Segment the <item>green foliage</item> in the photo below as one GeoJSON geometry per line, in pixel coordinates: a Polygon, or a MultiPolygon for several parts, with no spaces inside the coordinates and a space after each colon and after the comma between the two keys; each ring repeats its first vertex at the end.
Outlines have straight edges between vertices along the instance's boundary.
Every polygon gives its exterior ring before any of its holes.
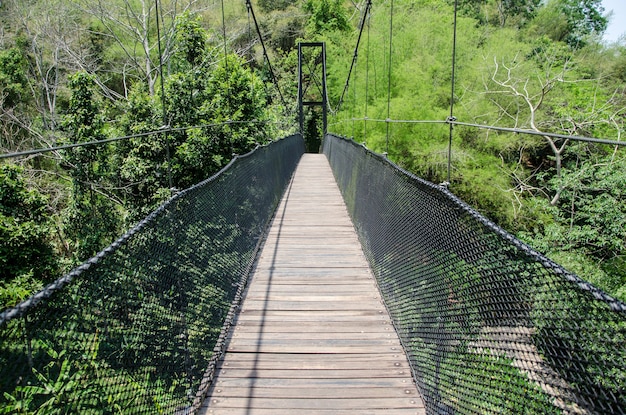
{"type": "Polygon", "coordinates": [[[541,0],[492,0],[486,2],[482,0],[460,0],[458,3],[459,9],[462,13],[478,20],[483,24],[493,24],[503,27],[512,21],[514,26],[519,27],[526,23],[534,17],[541,4],[541,0]]]}
{"type": "Polygon", "coordinates": [[[294,3],[292,0],[259,0],[258,3],[262,10],[269,12],[277,10],[283,10],[287,8],[294,3]]]}
{"type": "Polygon", "coordinates": [[[344,9],[342,0],[307,0],[303,7],[305,11],[311,14],[309,18],[309,29],[311,33],[316,34],[335,30],[342,31],[347,31],[350,27],[347,16],[346,10],[344,9]]]}
{"type": "Polygon", "coordinates": [[[51,359],[50,363],[45,366],[43,373],[32,369],[36,383],[17,387],[11,395],[5,392],[4,396],[8,403],[0,413],[35,414],[65,414],[68,407],[73,411],[92,411],[98,407],[77,407],[76,401],[98,399],[92,385],[86,385],[81,380],[86,374],[79,371],[74,367],[75,363],[65,357],[66,352],[62,351],[58,353],[44,343],[44,349],[51,359]]]}
{"type": "Polygon", "coordinates": [[[5,50],[0,50],[0,98],[4,107],[14,107],[23,102],[28,102],[27,90],[28,86],[27,73],[28,63],[24,54],[18,47],[13,47],[5,50]]]}
{"type": "Polygon", "coordinates": [[[571,224],[567,240],[572,248],[582,248],[593,256],[602,259],[608,259],[626,250],[626,158],[615,162],[608,162],[599,166],[585,163],[574,171],[566,171],[563,176],[564,191],[559,202],[560,211],[566,221],[568,218],[571,224]]]}
{"type": "MultiPolygon", "coordinates": [[[[114,202],[107,195],[104,187],[109,173],[109,147],[100,145],[73,148],[66,153],[65,162],[72,178],[72,197],[65,216],[65,232],[73,241],[74,248],[78,259],[86,259],[115,239],[119,231],[119,223],[114,202]]],[[[104,123],[94,96],[94,78],[86,73],[80,72],[70,77],[69,85],[73,89],[68,110],[63,122],[63,129],[68,135],[68,142],[75,143],[97,141],[106,138],[103,131],[104,123]]]]}
{"type": "Polygon", "coordinates": [[[609,305],[591,300],[593,294],[577,289],[570,283],[563,287],[537,296],[537,306],[531,311],[536,331],[534,341],[540,350],[551,350],[545,354],[547,361],[571,384],[582,390],[593,390],[616,398],[616,404],[609,411],[616,412],[626,404],[626,397],[621,393],[626,387],[626,378],[623,368],[623,363],[626,358],[626,350],[622,346],[626,340],[626,323],[620,315],[610,310],[609,305]],[[564,349],[576,351],[587,358],[579,360],[553,352],[555,343],[564,349]],[[576,326],[564,326],[559,330],[553,330],[564,321],[576,321],[576,326]],[[599,320],[603,320],[607,323],[600,326],[594,323],[599,320]]]}
{"type": "Polygon", "coordinates": [[[27,188],[23,175],[23,169],[16,166],[4,164],[0,169],[0,309],[11,306],[24,299],[45,282],[50,282],[57,268],[54,249],[50,241],[51,224],[48,217],[46,198],[36,190],[27,188]]]}
{"type": "Polygon", "coordinates": [[[533,23],[534,30],[538,33],[548,35],[553,41],[564,42],[574,49],[580,49],[589,43],[590,36],[595,35],[600,35],[606,30],[608,23],[607,18],[603,15],[604,9],[600,0],[550,0],[539,12],[537,18],[533,23]]]}
{"type": "Polygon", "coordinates": [[[444,399],[459,406],[463,412],[470,413],[525,414],[561,414],[560,410],[553,405],[551,397],[544,393],[539,386],[528,379],[527,375],[514,366],[513,360],[494,353],[490,355],[488,350],[484,353],[466,353],[455,358],[450,355],[450,360],[443,363],[443,369],[444,399]],[[458,400],[459,391],[472,391],[465,396],[469,399],[458,400]],[[486,378],[485,373],[498,373],[498,380],[486,378]]]}
{"type": "MultiPolygon", "coordinates": [[[[128,214],[127,223],[134,223],[144,217],[169,196],[167,174],[166,137],[162,134],[155,134],[136,137],[118,142],[114,148],[115,164],[119,169],[118,183],[122,191],[120,195],[128,214]]],[[[128,101],[121,105],[123,115],[118,126],[124,135],[142,134],[157,130],[162,124],[162,116],[157,98],[150,96],[144,84],[135,84],[129,95],[128,101]]]]}
{"type": "MultiPolygon", "coordinates": [[[[455,115],[460,120],[486,125],[527,128],[533,124],[543,131],[613,138],[622,127],[623,86],[620,82],[622,49],[605,50],[593,42],[604,29],[601,4],[597,1],[555,0],[543,4],[533,1],[460,1],[461,14],[458,20],[455,115]]],[[[613,162],[602,156],[604,150],[593,147],[577,147],[571,143],[557,157],[548,140],[539,136],[517,135],[456,126],[453,132],[450,190],[509,231],[516,232],[540,251],[564,258],[565,265],[611,294],[623,299],[624,249],[623,196],[615,195],[624,179],[619,167],[605,168],[603,164],[620,166],[620,151],[613,162]],[[555,178],[556,169],[561,164],[562,179],[555,178]],[[548,204],[557,194],[556,207],[548,204]]],[[[332,131],[363,141],[376,152],[388,152],[391,159],[413,172],[437,184],[447,180],[449,130],[447,126],[374,122],[387,118],[387,83],[391,74],[390,118],[397,120],[443,120],[450,114],[450,59],[452,2],[424,1],[416,8],[409,2],[397,1],[394,7],[393,67],[389,72],[389,7],[374,5],[369,34],[363,38],[357,62],[341,112],[331,121],[332,131]],[[366,116],[371,120],[353,121],[366,116]]],[[[347,41],[345,32],[333,31],[324,33],[330,55],[328,75],[330,102],[336,102],[345,82],[356,36],[347,41]]]]}
{"type": "MultiPolygon", "coordinates": [[[[262,30],[270,33],[267,39],[267,44],[276,51],[282,53],[288,53],[296,48],[296,41],[305,37],[305,27],[307,20],[302,14],[299,7],[293,5],[283,10],[278,10],[274,11],[261,22],[262,30]]],[[[286,68],[292,70],[294,68],[286,68]]]]}
{"type": "Polygon", "coordinates": [[[623,157],[615,159],[608,155],[601,163],[585,162],[573,168],[565,168],[561,180],[551,179],[550,184],[553,188],[562,187],[561,197],[557,206],[542,209],[548,214],[536,219],[535,225],[524,232],[520,232],[520,236],[541,251],[548,253],[558,262],[600,288],[626,302],[626,268],[623,260],[626,250],[626,179],[624,175],[626,162],[623,157]]]}
{"type": "Polygon", "coordinates": [[[192,67],[200,65],[207,56],[207,33],[201,25],[201,20],[200,16],[192,16],[187,12],[176,18],[175,35],[176,48],[175,57],[181,57],[192,67]]]}

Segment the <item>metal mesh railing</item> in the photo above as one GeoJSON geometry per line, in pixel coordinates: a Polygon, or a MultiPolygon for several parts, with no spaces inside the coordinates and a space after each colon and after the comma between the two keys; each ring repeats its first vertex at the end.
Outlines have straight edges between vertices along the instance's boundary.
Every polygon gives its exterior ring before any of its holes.
{"type": "Polygon", "coordinates": [[[201,398],[201,381],[210,375],[210,368],[220,350],[222,340],[252,263],[259,241],[304,150],[303,138],[298,135],[280,140],[237,158],[215,176],[178,194],[103,252],[19,306],[0,314],[0,413],[75,414],[123,414],[189,413],[201,398]]]}
{"type": "Polygon", "coordinates": [[[561,414],[626,414],[626,305],[609,297],[536,252],[480,215],[445,189],[415,177],[384,158],[351,141],[330,135],[325,137],[324,148],[396,328],[405,348],[429,414],[561,414]]]}

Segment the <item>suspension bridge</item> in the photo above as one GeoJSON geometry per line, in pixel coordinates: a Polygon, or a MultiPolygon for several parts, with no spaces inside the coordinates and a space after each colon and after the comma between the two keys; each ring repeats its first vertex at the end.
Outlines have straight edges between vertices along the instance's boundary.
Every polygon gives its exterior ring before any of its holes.
{"type": "Polygon", "coordinates": [[[420,180],[355,142],[327,134],[322,155],[304,154],[304,139],[296,134],[239,157],[215,176],[175,196],[104,251],[30,299],[0,316],[0,388],[8,394],[63,413],[279,414],[283,413],[432,414],[481,413],[625,413],[626,306],[558,266],[481,216],[442,187],[420,180]]]}
{"type": "MultiPolygon", "coordinates": [[[[237,158],[216,175],[179,193],[99,254],[21,304],[0,314],[0,403],[18,413],[229,414],[486,414],[626,414],[626,305],[580,279],[504,231],[442,187],[418,178],[360,144],[331,134],[323,135],[321,155],[306,153],[303,137],[299,134],[277,140],[237,158]]],[[[300,49],[299,93],[300,131],[304,130],[304,106],[322,106],[325,133],[327,104],[325,74],[303,74],[307,62],[300,49]],[[318,90],[312,94],[304,79],[312,80],[318,90]]],[[[322,48],[321,59],[313,63],[325,67],[323,44],[309,43],[299,47],[322,48]]],[[[450,113],[449,128],[458,123],[450,113]]],[[[360,26],[362,32],[370,1],[360,26]]]]}

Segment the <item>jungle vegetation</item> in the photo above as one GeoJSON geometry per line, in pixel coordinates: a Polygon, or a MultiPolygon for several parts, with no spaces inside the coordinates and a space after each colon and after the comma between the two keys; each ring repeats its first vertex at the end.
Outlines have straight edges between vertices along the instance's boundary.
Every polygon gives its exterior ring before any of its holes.
{"type": "MultiPolygon", "coordinates": [[[[174,193],[211,175],[237,155],[291,131],[297,113],[297,41],[326,41],[332,131],[360,141],[418,175],[437,183],[447,181],[449,127],[440,123],[394,123],[389,125],[374,120],[447,120],[452,100],[456,119],[470,123],[621,140],[626,112],[626,40],[608,44],[601,39],[608,18],[599,0],[467,0],[459,1],[455,94],[451,95],[453,0],[396,0],[390,29],[390,1],[373,3],[348,91],[340,108],[339,101],[350,66],[365,1],[319,0],[258,0],[253,3],[287,109],[281,102],[244,1],[228,2],[185,0],[114,0],[104,3],[97,0],[5,0],[0,5],[0,146],[3,153],[159,131],[160,127],[196,127],[169,134],[147,135],[100,145],[5,160],[0,164],[0,307],[14,305],[104,247],[174,193]]],[[[626,301],[626,157],[622,148],[460,126],[453,129],[450,190],[504,228],[611,295],[626,301]]]]}

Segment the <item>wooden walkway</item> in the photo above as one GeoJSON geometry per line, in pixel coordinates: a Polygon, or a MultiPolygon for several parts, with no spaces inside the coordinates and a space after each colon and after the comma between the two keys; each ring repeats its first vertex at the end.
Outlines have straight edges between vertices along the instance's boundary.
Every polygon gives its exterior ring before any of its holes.
{"type": "Polygon", "coordinates": [[[306,154],[302,158],[293,180],[278,209],[247,290],[223,359],[218,368],[214,382],[200,414],[295,415],[324,414],[424,414],[424,407],[411,376],[409,366],[379,293],[325,156],[306,154]]]}

